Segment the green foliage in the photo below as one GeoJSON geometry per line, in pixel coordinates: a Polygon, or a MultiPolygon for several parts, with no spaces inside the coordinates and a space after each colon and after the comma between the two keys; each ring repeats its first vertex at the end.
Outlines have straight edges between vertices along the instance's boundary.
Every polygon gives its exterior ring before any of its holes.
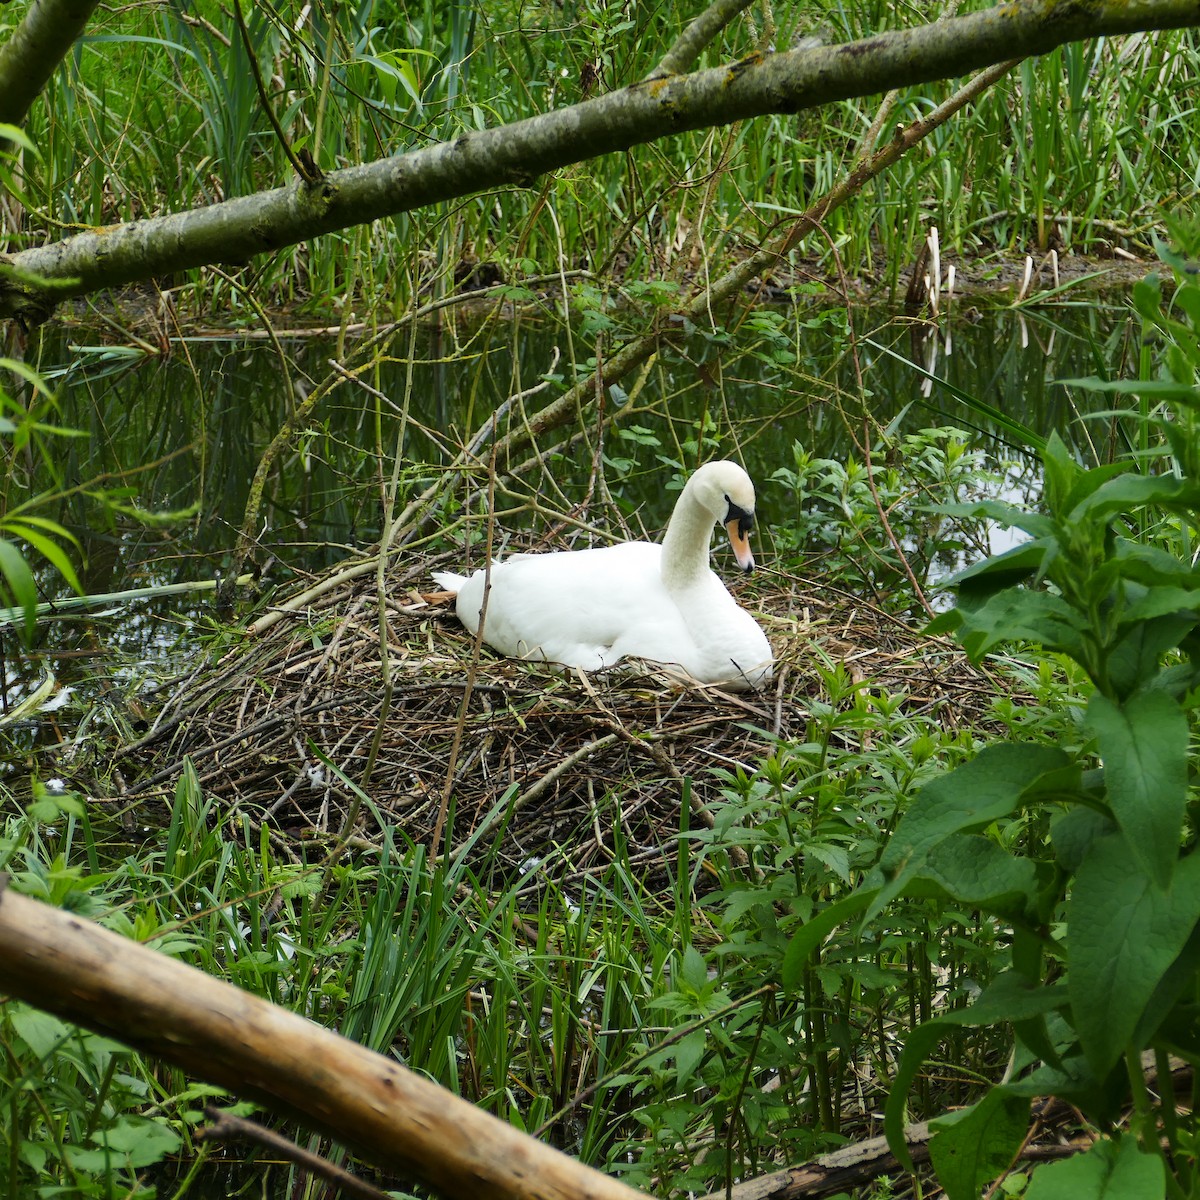
{"type": "Polygon", "coordinates": [[[985,524],[979,513],[963,508],[964,521],[929,515],[929,507],[936,502],[945,513],[947,504],[978,495],[998,481],[999,474],[987,465],[983,450],[971,448],[966,434],[955,427],[941,427],[884,439],[873,453],[871,466],[850,454],[838,459],[818,457],[796,442],[792,447],[793,466],[776,468],[771,480],[790,490],[795,508],[782,514],[781,530],[776,539],[777,550],[785,556],[803,551],[807,575],[815,568],[844,587],[885,593],[909,590],[909,578],[901,563],[899,550],[920,581],[925,582],[960,565],[967,554],[986,544],[985,524]],[[880,537],[880,510],[885,514],[896,542],[880,537]]]}
{"type": "MultiPolygon", "coordinates": [[[[1194,851],[1189,716],[1200,703],[1200,573],[1188,554],[1200,515],[1195,425],[1200,415],[1200,288],[1188,257],[1163,252],[1178,274],[1169,306],[1154,283],[1139,289],[1138,304],[1148,334],[1164,337],[1163,374],[1124,388],[1141,398],[1148,456],[1085,470],[1056,436],[1045,448],[1043,510],[1033,513],[988,501],[951,510],[1021,528],[1030,540],[955,576],[958,606],[932,623],[931,630],[952,630],[975,659],[1013,641],[1033,641],[1078,663],[1092,687],[1082,719],[1083,744],[1071,750],[1019,741],[996,744],[921,789],[859,891],[841,902],[840,919],[862,912],[866,923],[901,896],[926,896],[982,909],[1014,929],[1007,962],[971,1006],[937,1015],[909,1035],[888,1100],[887,1130],[895,1154],[908,1161],[901,1131],[907,1094],[934,1045],[956,1027],[1012,1027],[1013,1041],[1007,1078],[973,1106],[939,1122],[930,1152],[950,1200],[971,1198],[1012,1160],[1024,1137],[1030,1097],[1059,1094],[1104,1129],[1132,1096],[1133,1131],[1074,1160],[1036,1171],[1028,1195],[1148,1196],[1194,1194],[1193,1132],[1177,1122],[1169,1083],[1162,1110],[1156,1109],[1142,1080],[1142,1051],[1194,1055],[1200,1051],[1193,1018],[1200,925],[1200,855],[1194,851]],[[1030,816],[1050,820],[1050,839],[1008,841],[1004,828],[1030,816]]],[[[822,935],[802,926],[787,954],[785,982],[795,988],[822,935]]]]}
{"type": "Polygon", "coordinates": [[[0,357],[0,391],[0,452],[5,464],[4,481],[0,488],[0,604],[21,611],[23,635],[28,642],[34,636],[39,591],[32,564],[40,559],[58,572],[75,591],[81,590],[75,568],[62,543],[78,548],[78,540],[57,522],[38,513],[37,509],[46,503],[47,497],[26,494],[33,459],[54,471],[56,458],[51,439],[80,436],[77,431],[66,429],[51,420],[56,401],[42,377],[25,363],[0,357]]]}
{"type": "MultiPolygon", "coordinates": [[[[978,927],[971,916],[917,900],[894,912],[887,930],[859,938],[851,920],[867,901],[856,885],[878,856],[908,799],[941,761],[959,759],[972,748],[969,740],[946,732],[935,719],[908,714],[904,698],[854,681],[840,664],[818,663],[816,696],[805,738],[779,745],[754,771],[723,771],[722,801],[714,810],[714,828],[688,833],[679,870],[693,881],[716,879],[699,906],[712,931],[703,947],[691,939],[674,961],[669,990],[657,1005],[670,1019],[666,1042],[632,1078],[639,1130],[619,1146],[611,1164],[637,1186],[652,1188],[659,1179],[700,1192],[771,1168],[770,1163],[804,1161],[843,1142],[843,1101],[865,1063],[881,1070],[893,1057],[893,1030],[913,1025],[933,1004],[935,961],[950,962],[951,993],[978,987],[991,976],[995,930],[978,927]],[[792,949],[803,937],[811,954],[797,960],[792,949]]],[[[984,1042],[959,1046],[965,1062],[988,1050],[984,1042]]]]}
{"type": "MultiPolygon", "coordinates": [[[[7,1118],[0,1125],[0,1158],[7,1194],[15,1196],[68,1196],[103,1200],[156,1195],[144,1173],[181,1149],[188,1136],[186,1123],[174,1125],[152,1111],[162,1105],[186,1114],[219,1091],[199,1083],[168,1097],[160,1078],[138,1054],[106,1038],[84,1031],[18,1001],[0,1003],[0,1106],[7,1118]]],[[[94,863],[95,848],[83,803],[72,793],[38,783],[23,817],[9,819],[0,832],[0,868],[12,873],[11,887],[90,917],[110,917],[117,894],[116,873],[89,871],[83,862],[71,862],[77,853],[94,863]]]]}
{"type": "MultiPolygon", "coordinates": [[[[696,13],[683,4],[636,11],[588,2],[538,8],[513,2],[248,8],[245,38],[230,11],[207,0],[175,0],[146,14],[121,8],[101,12],[30,118],[28,133],[42,155],[25,154],[22,188],[31,241],[58,235],[63,226],[101,226],[278,186],[292,171],[255,88],[252,65],[264,81],[273,113],[290,145],[326,169],[366,161],[558,108],[643,80],[696,13]]],[[[759,244],[777,223],[801,212],[849,174],[875,111],[864,99],[748,122],[729,130],[694,132],[562,171],[533,187],[515,187],[290,249],[252,268],[257,292],[324,311],[358,305],[381,315],[429,290],[442,295],[470,279],[479,264],[496,265],[508,286],[571,263],[603,275],[617,262],[627,279],[675,283],[703,260],[706,271],[737,245],[759,244]]],[[[1136,247],[1159,199],[1188,195],[1199,173],[1187,82],[1197,72],[1194,30],[1061,49],[1031,61],[928,140],[926,152],[908,155],[854,204],[833,211],[803,249],[821,274],[836,275],[842,266],[895,288],[932,223],[939,225],[947,252],[981,256],[1055,247],[1091,254],[1118,242],[1136,247]]],[[[889,6],[862,3],[821,13],[780,13],[781,27],[760,28],[753,16],[732,22],[697,65],[712,66],[812,35],[834,43],[927,19],[889,6]]],[[[240,288],[221,276],[196,274],[178,299],[195,310],[251,315],[240,288]]],[[[930,84],[901,92],[896,114],[909,120],[945,99],[953,85],[930,84]]]]}

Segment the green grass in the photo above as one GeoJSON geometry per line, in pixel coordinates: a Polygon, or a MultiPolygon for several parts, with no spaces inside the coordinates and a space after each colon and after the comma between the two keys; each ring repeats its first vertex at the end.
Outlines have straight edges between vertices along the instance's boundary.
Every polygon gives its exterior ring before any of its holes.
{"type": "MultiPolygon", "coordinates": [[[[940,938],[928,912],[901,919],[900,932],[872,946],[848,937],[831,944],[799,997],[783,1002],[772,982],[779,969],[786,927],[772,933],[771,904],[794,905],[799,894],[829,899],[843,891],[876,854],[905,797],[944,753],[960,753],[931,720],[903,717],[898,699],[865,692],[836,667],[823,675],[830,699],[815,710],[807,746],[781,747],[753,775],[728,775],[715,832],[682,836],[666,885],[649,889],[625,845],[604,872],[573,882],[560,881],[561,863],[530,864],[530,874],[503,887],[489,886],[487,859],[469,869],[429,863],[422,849],[385,824],[374,848],[324,861],[298,844],[286,852],[242,817],[211,806],[189,771],[178,782],[168,826],[137,847],[123,847],[116,830],[97,827],[85,806],[41,789],[24,817],[10,818],[0,848],[17,888],[63,904],[384,1052],[527,1130],[538,1129],[593,1164],[626,1172],[637,1183],[666,1173],[676,1186],[717,1187],[727,1172],[761,1169],[769,1143],[798,1159],[837,1142],[848,1072],[874,1057],[885,1072],[896,1031],[931,1003],[928,961],[913,961],[906,949],[905,919],[945,960],[973,978],[988,966],[978,929],[957,948],[940,938]],[[781,1070],[790,1082],[785,1090],[747,1113],[734,1138],[725,1127],[735,1092],[755,1098],[767,1073],[781,1070]],[[732,863],[731,846],[748,854],[749,868],[732,863]],[[700,1142],[715,1149],[696,1158],[688,1148],[700,1142]]],[[[161,1151],[181,1158],[167,1173],[186,1171],[198,1097],[205,1089],[152,1061],[35,1015],[25,1005],[0,1006],[0,1102],[8,1116],[9,1183],[20,1189],[58,1180],[69,1194],[122,1195],[161,1151]],[[128,1164],[97,1173],[85,1149],[131,1126],[139,1129],[138,1151],[128,1164]]]]}
{"type": "MultiPolygon", "coordinates": [[[[1200,186],[1193,89],[1200,48],[1193,30],[1067,47],[1025,64],[839,212],[803,250],[833,274],[832,242],[850,273],[894,285],[933,222],[941,229],[947,255],[974,257],[1048,249],[1107,254],[1113,245],[1141,251],[1165,209],[1188,205],[1200,186]]],[[[527,188],[503,189],[284,251],[239,273],[267,301],[305,304],[327,314],[335,297],[368,313],[411,305],[415,286],[440,295],[474,262],[496,263],[510,280],[572,266],[618,263],[627,279],[660,279],[725,261],[735,247],[761,243],[788,213],[803,210],[845,174],[875,111],[871,100],[855,101],[671,139],[562,171],[527,188]]],[[[643,77],[693,13],[673,6],[631,19],[602,5],[574,5],[543,13],[504,4],[425,6],[402,14],[341,7],[334,23],[319,5],[298,30],[293,10],[255,9],[246,33],[286,137],[326,167],[364,161],[558,107],[643,77]]],[[[240,31],[223,10],[203,3],[194,14],[172,7],[104,13],[30,118],[29,132],[40,153],[25,155],[29,240],[244,194],[288,180],[292,170],[261,110],[240,31]]],[[[824,35],[836,41],[910,23],[912,16],[880,5],[830,12],[824,35]]],[[[191,307],[237,314],[244,302],[209,273],[191,307]]],[[[748,53],[759,30],[738,22],[705,57],[706,65],[748,53]]],[[[908,91],[897,98],[895,120],[907,120],[950,94],[950,83],[908,91]]],[[[808,30],[775,30],[776,46],[808,30]]]]}

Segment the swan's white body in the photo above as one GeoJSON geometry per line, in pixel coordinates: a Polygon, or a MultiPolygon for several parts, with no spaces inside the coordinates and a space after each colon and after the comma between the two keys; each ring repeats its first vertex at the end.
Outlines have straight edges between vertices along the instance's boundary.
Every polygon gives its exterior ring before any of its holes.
{"type": "Polygon", "coordinates": [[[752,616],[740,607],[708,564],[710,535],[715,521],[725,521],[740,567],[748,573],[754,566],[746,535],[754,513],[754,490],[748,475],[733,462],[708,463],[693,474],[677,502],[662,544],[631,542],[600,548],[515,556],[466,577],[446,571],[433,574],[440,585],[457,594],[457,615],[468,629],[477,633],[488,582],[483,637],[490,646],[511,657],[546,660],[591,671],[613,665],[625,658],[641,658],[664,664],[673,672],[696,681],[743,689],[771,678],[773,657],[767,638],[752,616]]]}

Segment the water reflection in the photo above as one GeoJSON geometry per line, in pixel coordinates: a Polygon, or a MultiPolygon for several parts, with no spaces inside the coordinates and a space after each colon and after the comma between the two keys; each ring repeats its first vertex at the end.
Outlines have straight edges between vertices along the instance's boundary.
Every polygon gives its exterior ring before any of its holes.
{"type": "MultiPolygon", "coordinates": [[[[277,350],[268,342],[209,338],[176,343],[169,358],[132,357],[121,347],[80,352],[62,332],[47,331],[38,349],[38,366],[59,378],[62,423],[87,434],[59,444],[62,500],[59,518],[80,536],[84,553],[83,584],[93,594],[204,578],[228,568],[259,457],[294,408],[316,389],[328,389],[269,475],[257,529],[259,561],[277,582],[319,571],[379,536],[381,481],[390,478],[397,446],[403,459],[402,487],[413,495],[505,398],[554,371],[545,391],[509,412],[510,426],[558,394],[571,376],[570,349],[581,355],[587,338],[549,322],[519,322],[401,334],[360,373],[351,346],[340,357],[332,337],[292,337],[277,350]],[[331,359],[347,363],[351,377],[333,374],[331,359]]],[[[1137,328],[1120,298],[1032,311],[959,312],[951,334],[890,314],[855,312],[852,338],[841,315],[790,309],[767,318],[752,314],[730,338],[694,335],[665,343],[649,368],[605,397],[616,426],[602,433],[589,415],[587,436],[547,468],[544,484],[571,504],[585,494],[594,462],[603,461],[605,482],[637,526],[661,530],[673,502],[670,464],[723,454],[743,460],[758,483],[765,524],[785,519],[795,500],[770,478],[798,442],[820,457],[860,456],[864,443],[938,424],[974,429],[981,445],[1013,460],[1013,437],[964,408],[957,396],[977,396],[1013,423],[1090,440],[1099,458],[1118,448],[1117,429],[1092,423],[1081,433],[1080,415],[1108,408],[1112,399],[1054,385],[1059,378],[1128,373],[1137,350],[1137,328]],[[938,381],[931,383],[911,363],[923,364],[938,381]]],[[[180,622],[146,621],[145,607],[127,606],[109,636],[149,660],[167,654],[190,619],[208,613],[207,600],[170,604],[180,622]]],[[[1033,464],[1020,457],[1005,486],[1017,495],[1036,489],[1033,464]]]]}

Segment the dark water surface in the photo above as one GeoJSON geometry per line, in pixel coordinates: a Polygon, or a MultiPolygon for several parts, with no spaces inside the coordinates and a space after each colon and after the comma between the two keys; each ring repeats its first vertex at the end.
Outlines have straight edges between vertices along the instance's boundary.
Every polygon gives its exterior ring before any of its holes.
{"type": "MultiPolygon", "coordinates": [[[[1136,362],[1138,327],[1120,296],[1038,311],[997,310],[970,315],[924,340],[912,321],[882,312],[855,312],[853,339],[838,312],[791,310],[753,314],[729,339],[683,335],[663,348],[648,370],[613,390],[606,403],[622,417],[602,441],[606,485],[650,532],[663,528],[674,499],[663,459],[691,467],[703,432],[703,455],[741,458],[759,485],[760,556],[770,556],[771,531],[795,504],[770,476],[792,462],[795,442],[822,458],[858,455],[866,426],[895,433],[948,424],[976,432],[977,444],[1012,459],[1012,437],[964,407],[955,392],[981,399],[1009,419],[1044,433],[1055,429],[1101,456],[1109,452],[1109,430],[1079,422],[1080,412],[1105,410],[1111,400],[1054,381],[1086,375],[1127,376],[1136,362]],[[932,384],[907,360],[930,363],[932,384]]],[[[280,352],[268,342],[213,337],[174,343],[167,357],[146,356],[115,346],[80,347],[83,336],[51,331],[28,355],[60,387],[59,421],[87,435],[55,443],[64,498],[51,514],[81,538],[84,590],[96,595],[203,580],[228,569],[258,459],[296,404],[331,375],[331,359],[355,370],[355,342],[339,351],[332,337],[283,337],[280,352]]],[[[379,534],[381,478],[390,478],[397,444],[403,461],[399,502],[417,493],[503,400],[551,375],[551,384],[524,402],[531,413],[561,394],[572,351],[581,357],[595,342],[588,330],[525,322],[402,333],[360,383],[342,379],[303,422],[269,478],[255,533],[268,581],[284,588],[370,545],[379,534]]],[[[49,666],[64,684],[93,682],[98,667],[125,681],[169,674],[211,616],[211,594],[105,603],[98,614],[46,623],[39,660],[16,652],[11,632],[4,633],[10,704],[49,666]]],[[[554,502],[561,508],[583,497],[597,448],[593,428],[587,440],[552,462],[554,502]]]]}

